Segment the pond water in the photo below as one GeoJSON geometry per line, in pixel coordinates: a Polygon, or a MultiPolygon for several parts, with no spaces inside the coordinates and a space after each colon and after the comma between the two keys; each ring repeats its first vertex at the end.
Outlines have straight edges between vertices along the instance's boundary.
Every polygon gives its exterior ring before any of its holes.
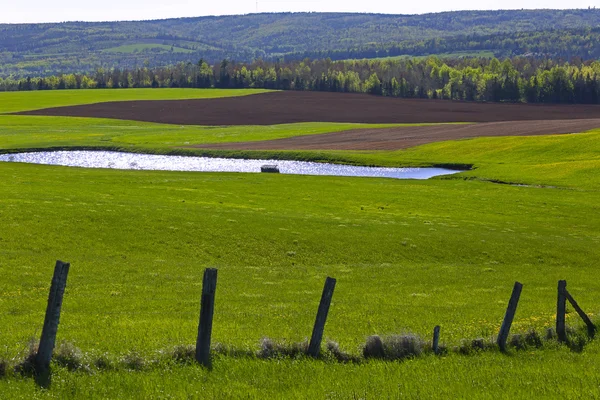
{"type": "Polygon", "coordinates": [[[439,168],[399,168],[365,167],[310,162],[275,160],[258,160],[159,155],[155,155],[102,151],[54,151],[50,152],[32,152],[9,154],[0,154],[0,161],[93,168],[132,169],[139,170],[184,171],[215,172],[236,172],[259,173],[262,165],[277,165],[280,173],[287,174],[374,177],[381,177],[403,179],[426,179],[436,176],[458,173],[462,171],[439,168]]]}

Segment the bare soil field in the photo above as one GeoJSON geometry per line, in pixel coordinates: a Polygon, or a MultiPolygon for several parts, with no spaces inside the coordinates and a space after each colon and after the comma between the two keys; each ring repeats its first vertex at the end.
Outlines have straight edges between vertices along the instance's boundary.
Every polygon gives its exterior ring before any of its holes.
{"type": "Polygon", "coordinates": [[[43,109],[18,113],[24,115],[96,117],[185,125],[267,125],[302,122],[395,123],[481,122],[586,119],[600,118],[600,105],[549,105],[482,103],[416,99],[403,99],[357,94],[283,91],[228,98],[183,100],[113,102],[43,109]]]}
{"type": "Polygon", "coordinates": [[[600,119],[581,119],[579,120],[552,120],[496,122],[462,125],[441,125],[400,127],[377,129],[361,129],[316,135],[309,135],[275,140],[251,142],[229,143],[197,145],[191,147],[213,149],[252,150],[363,150],[397,150],[434,142],[488,136],[520,136],[576,133],[600,127],[600,119]]]}

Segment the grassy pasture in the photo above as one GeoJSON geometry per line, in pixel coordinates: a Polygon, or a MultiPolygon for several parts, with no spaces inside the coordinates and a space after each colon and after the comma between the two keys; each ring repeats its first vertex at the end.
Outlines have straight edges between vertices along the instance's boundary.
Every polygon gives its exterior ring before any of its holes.
{"type": "Polygon", "coordinates": [[[229,90],[207,89],[183,89],[179,88],[155,90],[157,89],[113,89],[109,90],[89,89],[19,92],[0,92],[0,114],[45,108],[116,101],[151,100],[171,100],[205,98],[230,97],[268,92],[264,89],[235,89],[229,90]]]}
{"type": "MultiPolygon", "coordinates": [[[[599,131],[575,135],[476,139],[438,143],[395,152],[254,152],[250,155],[321,159],[381,165],[474,164],[476,169],[458,175],[424,181],[254,174],[124,171],[0,163],[0,337],[0,359],[21,358],[29,338],[39,337],[54,260],[63,259],[72,263],[58,337],[79,346],[91,360],[104,352],[115,360],[134,350],[146,358],[162,360],[142,372],[106,371],[92,374],[56,368],[52,390],[40,391],[29,378],[0,378],[0,393],[12,398],[151,397],[350,398],[408,397],[479,398],[514,397],[576,398],[598,396],[600,378],[595,367],[600,351],[597,340],[577,354],[558,346],[503,355],[493,352],[470,356],[424,357],[404,362],[372,362],[349,366],[328,361],[292,360],[263,361],[256,358],[219,356],[213,372],[169,361],[162,351],[195,341],[203,268],[216,267],[219,273],[213,340],[240,349],[256,350],[261,337],[301,341],[309,336],[325,275],[339,279],[324,336],[339,342],[342,349],[358,355],[367,335],[413,332],[428,338],[434,325],[442,325],[442,341],[454,346],[463,339],[496,335],[515,279],[525,284],[513,330],[518,333],[554,325],[557,279],[568,279],[570,291],[588,313],[599,313],[597,261],[600,257],[599,180],[599,131]],[[489,179],[560,188],[521,187],[488,183],[489,179]]],[[[185,128],[104,120],[0,116],[0,149],[65,146],[103,146],[102,137],[110,146],[162,153],[174,152],[173,145],[190,140],[256,140],[345,127],[325,124],[307,124],[260,128],[185,128]]],[[[579,325],[576,314],[568,313],[568,324],[579,325]]]]}
{"type": "Polygon", "coordinates": [[[72,147],[76,146],[143,149],[147,151],[159,152],[172,151],[178,147],[189,146],[194,144],[269,140],[304,135],[318,134],[364,128],[382,128],[409,124],[364,124],[342,123],[302,123],[265,126],[186,126],[93,118],[0,115],[0,139],[3,150],[65,146],[72,147]]]}

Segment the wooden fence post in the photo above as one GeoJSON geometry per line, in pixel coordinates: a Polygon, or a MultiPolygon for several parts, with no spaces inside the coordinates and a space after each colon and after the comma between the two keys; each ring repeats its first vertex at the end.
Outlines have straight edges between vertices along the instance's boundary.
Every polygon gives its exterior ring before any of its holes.
{"type": "Polygon", "coordinates": [[[439,353],[439,343],[440,331],[440,327],[439,325],[434,327],[433,338],[432,347],[434,354],[438,355],[439,353]]]}
{"type": "Polygon", "coordinates": [[[589,337],[594,337],[596,329],[596,327],[586,314],[580,307],[568,291],[565,289],[564,293],[566,298],[571,304],[579,315],[583,320],[587,327],[589,337]]]}
{"type": "Polygon", "coordinates": [[[320,303],[308,349],[308,354],[313,357],[318,357],[320,351],[324,328],[333,294],[336,282],[334,278],[327,277],[324,287],[320,303]]]}
{"type": "Polygon", "coordinates": [[[204,270],[203,280],[200,316],[199,323],[195,357],[198,362],[208,368],[211,368],[211,360],[210,351],[212,327],[217,279],[217,269],[208,268],[204,270]]]}
{"type": "Polygon", "coordinates": [[[503,322],[501,326],[497,340],[497,344],[499,345],[501,351],[506,351],[506,344],[510,330],[516,311],[523,285],[519,282],[515,282],[513,290],[508,305],[503,322]]]}
{"type": "Polygon", "coordinates": [[[35,357],[35,367],[36,375],[48,378],[50,370],[50,364],[56,341],[56,336],[58,328],[64,292],[65,290],[70,264],[61,261],[57,261],[55,267],[48,298],[48,302],[38,351],[35,357]]]}
{"type": "Polygon", "coordinates": [[[566,305],[566,295],[565,297],[566,287],[567,283],[566,280],[559,280],[558,285],[557,305],[556,324],[556,330],[559,342],[567,342],[566,327],[565,323],[566,305]]]}

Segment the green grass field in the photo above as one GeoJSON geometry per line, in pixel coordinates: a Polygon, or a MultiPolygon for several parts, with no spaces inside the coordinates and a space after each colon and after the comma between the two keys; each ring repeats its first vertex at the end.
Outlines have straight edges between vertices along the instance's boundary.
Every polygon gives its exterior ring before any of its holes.
{"type": "Polygon", "coordinates": [[[179,148],[198,144],[246,141],[255,141],[285,138],[302,135],[318,134],[362,128],[381,128],[393,126],[400,126],[404,124],[363,124],[341,123],[302,123],[265,126],[229,126],[225,127],[205,126],[186,126],[93,118],[20,116],[0,115],[0,138],[3,150],[65,146],[72,147],[76,146],[87,147],[128,149],[132,147],[154,152],[174,151],[179,148]]]}
{"type": "MultiPolygon", "coordinates": [[[[32,379],[15,376],[0,378],[0,393],[9,398],[53,397],[66,398],[242,398],[508,398],[595,398],[600,392],[600,377],[595,366],[600,355],[600,345],[594,340],[579,353],[553,343],[504,355],[495,350],[473,355],[424,356],[401,362],[371,361],[356,365],[328,360],[288,359],[264,360],[248,356],[216,355],[213,371],[173,361],[167,353],[176,345],[195,343],[203,268],[219,268],[213,340],[242,351],[256,351],[263,336],[297,343],[309,337],[325,276],[338,278],[325,336],[356,356],[368,335],[413,332],[428,340],[434,325],[442,325],[442,341],[451,347],[480,336],[490,341],[499,328],[515,280],[525,284],[512,332],[542,331],[554,324],[557,280],[567,278],[570,292],[594,319],[600,308],[597,261],[600,257],[599,132],[573,135],[479,139],[437,143],[397,152],[256,152],[251,155],[317,159],[380,165],[474,164],[475,170],[427,181],[255,174],[124,171],[0,163],[0,344],[0,358],[15,363],[25,356],[28,341],[40,335],[51,275],[56,258],[72,263],[58,336],[80,348],[90,364],[104,354],[114,365],[133,351],[149,363],[137,372],[124,368],[71,372],[56,365],[51,389],[39,390],[32,379]],[[543,187],[521,187],[494,183],[490,180],[524,183],[543,187]]],[[[324,124],[246,129],[189,127],[181,134],[173,127],[103,120],[1,116],[0,121],[0,149],[100,146],[98,138],[107,137],[115,147],[166,153],[183,140],[235,140],[293,134],[304,129],[332,129],[324,124]]],[[[568,324],[579,327],[578,317],[569,309],[568,324]]]]}
{"type": "Polygon", "coordinates": [[[268,90],[260,89],[235,89],[229,90],[207,89],[188,89],[175,88],[171,89],[113,89],[109,90],[89,89],[46,91],[16,92],[0,92],[0,114],[31,110],[44,108],[117,101],[150,100],[171,100],[205,98],[232,97],[268,92],[268,90]]]}

